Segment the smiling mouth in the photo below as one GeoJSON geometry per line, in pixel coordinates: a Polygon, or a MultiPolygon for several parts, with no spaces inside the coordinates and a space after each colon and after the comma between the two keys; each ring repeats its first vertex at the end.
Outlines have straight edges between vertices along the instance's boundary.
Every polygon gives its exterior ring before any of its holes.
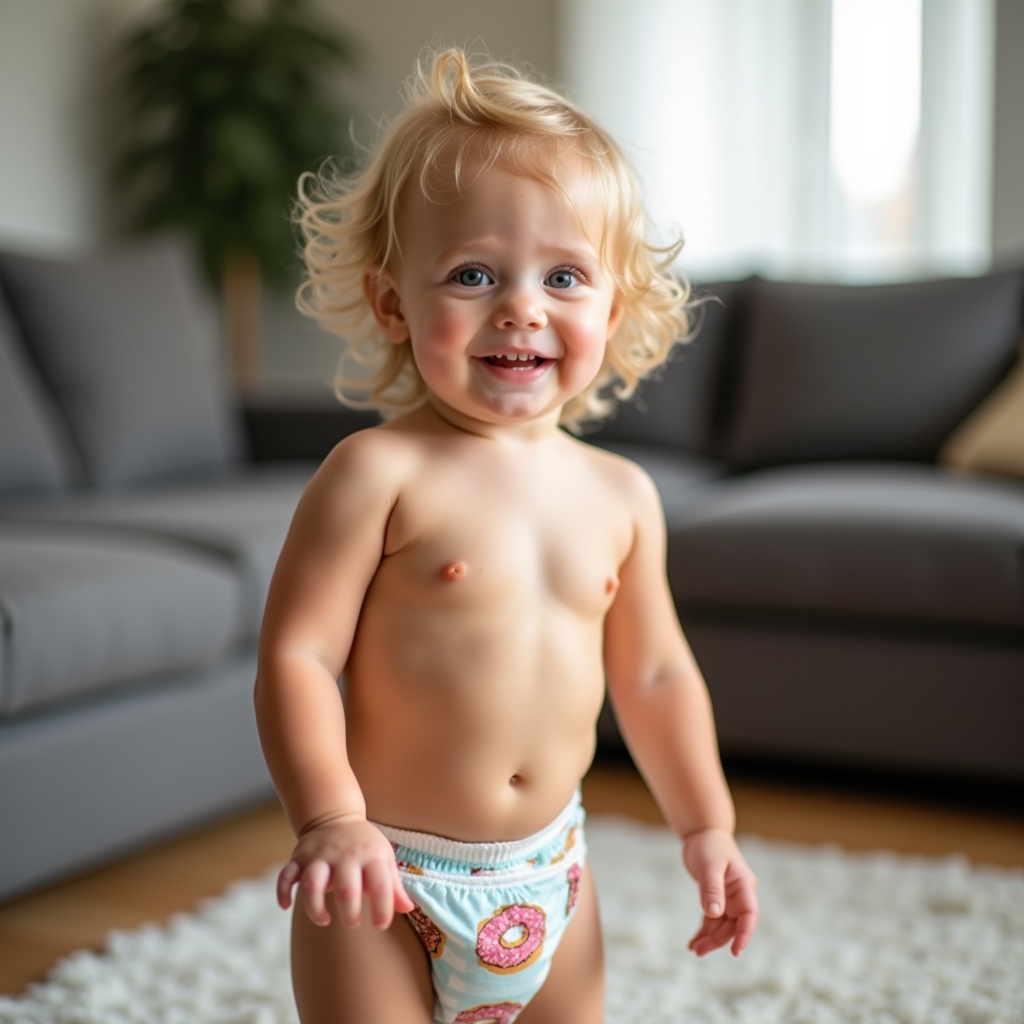
{"type": "Polygon", "coordinates": [[[542,357],[525,353],[504,354],[485,357],[484,362],[497,368],[513,370],[530,370],[535,369],[551,361],[542,357]]]}

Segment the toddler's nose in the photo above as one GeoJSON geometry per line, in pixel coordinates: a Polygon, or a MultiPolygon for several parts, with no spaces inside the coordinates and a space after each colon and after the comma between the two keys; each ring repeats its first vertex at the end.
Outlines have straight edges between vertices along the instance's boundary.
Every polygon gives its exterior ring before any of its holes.
{"type": "Polygon", "coordinates": [[[515,288],[507,291],[503,294],[495,313],[494,320],[495,326],[503,329],[536,330],[545,326],[547,322],[546,314],[534,294],[526,288],[515,288]]]}

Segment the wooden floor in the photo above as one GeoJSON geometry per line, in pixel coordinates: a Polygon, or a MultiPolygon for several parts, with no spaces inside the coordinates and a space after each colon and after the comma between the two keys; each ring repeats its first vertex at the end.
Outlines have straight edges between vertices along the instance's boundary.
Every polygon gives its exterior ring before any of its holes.
{"type": "MultiPolygon", "coordinates": [[[[291,836],[277,806],[265,806],[81,878],[0,907],[0,994],[16,994],[44,975],[55,961],[77,948],[99,948],[110,929],[128,929],[191,908],[200,899],[217,894],[233,879],[255,876],[288,855],[291,836]]],[[[908,853],[933,854],[961,853],[980,863],[1024,866],[1024,809],[1005,797],[994,799],[968,791],[883,791],[877,783],[854,785],[848,780],[770,776],[747,767],[729,771],[742,832],[803,842],[835,842],[849,849],[886,848],[908,853]]],[[[648,792],[629,766],[607,763],[594,769],[586,780],[584,795],[589,814],[624,814],[654,823],[662,820],[648,792]]]]}

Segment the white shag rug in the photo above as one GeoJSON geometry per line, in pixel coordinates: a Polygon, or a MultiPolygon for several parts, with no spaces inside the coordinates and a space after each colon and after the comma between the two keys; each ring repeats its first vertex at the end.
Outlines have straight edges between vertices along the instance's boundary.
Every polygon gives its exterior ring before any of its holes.
{"type": "MultiPolygon", "coordinates": [[[[666,831],[615,818],[592,817],[587,829],[601,900],[608,956],[607,1024],[1019,1024],[1024,1024],[1024,869],[978,868],[959,858],[913,858],[886,853],[850,854],[831,847],[804,847],[748,838],[742,844],[759,877],[763,919],[753,942],[738,960],[723,950],[699,961],[685,947],[699,921],[695,889],[680,866],[679,843],[666,831]]],[[[288,917],[275,906],[272,873],[261,879],[236,884],[225,894],[166,924],[111,935],[104,954],[77,953],[58,965],[46,981],[18,999],[0,999],[0,1023],[11,1024],[296,1024],[288,977],[288,917]]]]}

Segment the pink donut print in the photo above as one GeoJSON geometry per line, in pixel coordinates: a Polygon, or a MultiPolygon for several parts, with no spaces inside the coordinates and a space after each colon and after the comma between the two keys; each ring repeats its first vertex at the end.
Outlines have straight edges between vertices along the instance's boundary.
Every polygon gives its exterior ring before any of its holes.
{"type": "Polygon", "coordinates": [[[455,1024],[511,1024],[523,1008],[522,1004],[506,1002],[499,1004],[482,1005],[460,1012],[455,1019],[455,1024]]]}
{"type": "Polygon", "coordinates": [[[580,864],[576,863],[568,870],[568,882],[569,890],[566,911],[567,915],[571,914],[578,901],[579,895],[580,881],[582,873],[582,868],[580,864]]]}
{"type": "Polygon", "coordinates": [[[527,967],[540,955],[545,937],[546,921],[544,910],[534,905],[519,904],[502,907],[496,914],[480,923],[476,948],[479,963],[487,969],[500,974],[516,972],[527,967]]]}

